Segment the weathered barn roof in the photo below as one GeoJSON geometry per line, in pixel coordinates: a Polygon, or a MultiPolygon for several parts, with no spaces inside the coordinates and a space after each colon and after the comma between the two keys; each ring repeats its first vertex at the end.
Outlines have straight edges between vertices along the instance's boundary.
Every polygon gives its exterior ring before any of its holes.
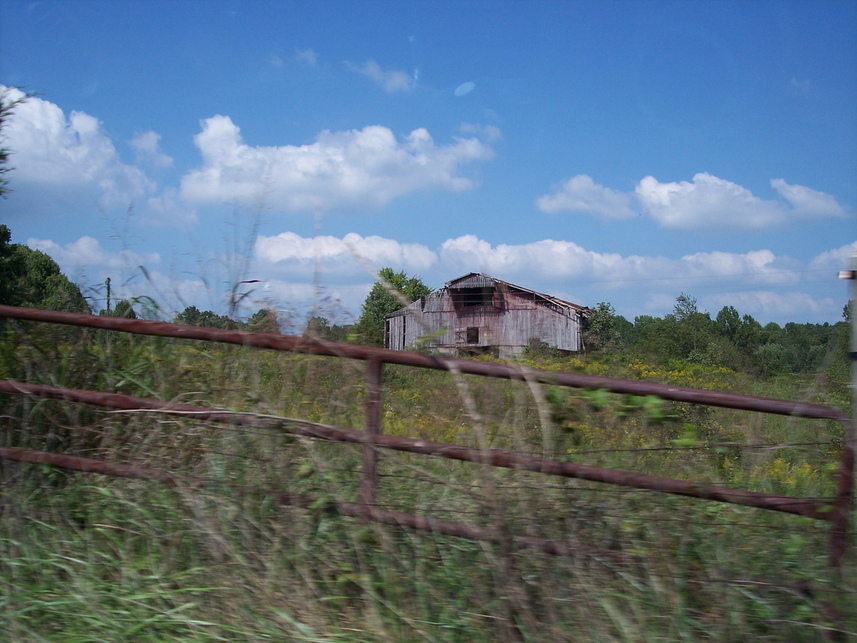
{"type": "MultiPolygon", "coordinates": [[[[469,273],[445,283],[443,287],[434,291],[426,296],[431,297],[436,296],[446,290],[453,290],[467,288],[493,288],[499,285],[501,289],[531,296],[534,301],[544,304],[551,308],[568,312],[573,311],[583,314],[589,313],[590,309],[586,307],[504,281],[482,273],[469,273]]],[[[408,310],[419,304],[419,300],[406,307],[398,310],[385,316],[392,317],[407,314],[408,310]]]]}
{"type": "Polygon", "coordinates": [[[445,288],[469,288],[492,287],[497,283],[508,289],[532,295],[535,299],[541,299],[547,302],[563,307],[574,309],[584,313],[590,310],[589,308],[529,289],[504,281],[482,273],[471,273],[445,283],[445,288]]]}

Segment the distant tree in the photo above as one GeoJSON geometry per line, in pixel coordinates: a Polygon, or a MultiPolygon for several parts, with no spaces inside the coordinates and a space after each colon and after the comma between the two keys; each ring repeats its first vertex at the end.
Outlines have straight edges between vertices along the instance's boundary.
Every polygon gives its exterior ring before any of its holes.
{"type": "Polygon", "coordinates": [[[718,313],[715,319],[715,327],[718,334],[731,340],[734,340],[741,326],[741,319],[737,310],[731,306],[724,306],[718,313]]]}
{"type": "Polygon", "coordinates": [[[674,357],[700,362],[706,361],[706,350],[710,341],[711,319],[707,313],[699,311],[696,298],[682,292],[677,298],[672,314],[667,316],[667,320],[672,327],[671,335],[672,337],[671,352],[674,357]]]}
{"type": "MultiPolygon", "coordinates": [[[[398,298],[389,292],[387,287],[379,280],[373,286],[363,305],[361,317],[358,321],[356,329],[362,342],[371,345],[382,346],[384,339],[384,324],[386,315],[402,308],[405,304],[398,298]]],[[[400,294],[405,301],[412,302],[432,292],[417,276],[408,277],[404,271],[394,272],[392,268],[386,267],[379,270],[379,277],[384,281],[394,290],[400,294]]]]}
{"type": "Polygon", "coordinates": [[[66,277],[52,258],[43,252],[31,249],[24,244],[11,244],[11,232],[7,226],[0,224],[0,303],[4,304],[61,311],[78,312],[91,312],[79,288],[66,277]]]}
{"type": "Polygon", "coordinates": [[[609,302],[599,302],[586,320],[584,334],[584,345],[591,350],[600,350],[614,346],[617,336],[617,318],[614,307],[609,302]]]}
{"type": "Polygon", "coordinates": [[[226,316],[217,314],[209,310],[201,311],[195,306],[187,306],[174,320],[175,323],[204,327],[226,329],[235,328],[236,324],[226,316]]]}
{"type": "Polygon", "coordinates": [[[126,299],[122,299],[110,310],[103,309],[99,311],[99,316],[108,316],[132,319],[137,319],[138,316],[134,310],[130,301],[126,299]]]}
{"type": "Polygon", "coordinates": [[[280,334],[280,323],[276,313],[272,310],[268,308],[261,308],[248,319],[246,326],[248,331],[276,334],[280,334]]]}
{"type": "Polygon", "coordinates": [[[313,316],[308,319],[307,325],[303,333],[304,337],[340,342],[348,342],[354,334],[354,325],[343,325],[331,324],[327,318],[322,316],[313,316]]]}

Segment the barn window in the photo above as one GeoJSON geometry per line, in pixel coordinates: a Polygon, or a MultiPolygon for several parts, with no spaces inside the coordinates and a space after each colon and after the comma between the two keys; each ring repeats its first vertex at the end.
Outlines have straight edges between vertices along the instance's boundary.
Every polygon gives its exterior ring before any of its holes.
{"type": "Polygon", "coordinates": [[[494,289],[491,287],[476,287],[474,288],[460,288],[452,290],[453,301],[457,308],[490,307],[494,305],[494,289]]]}
{"type": "Polygon", "coordinates": [[[479,327],[468,327],[466,333],[466,344],[479,344],[479,327]]]}

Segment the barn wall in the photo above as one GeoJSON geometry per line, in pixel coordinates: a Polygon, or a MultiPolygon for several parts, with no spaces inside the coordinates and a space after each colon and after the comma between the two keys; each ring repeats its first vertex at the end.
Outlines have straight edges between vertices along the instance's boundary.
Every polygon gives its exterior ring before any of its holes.
{"type": "Polygon", "coordinates": [[[445,287],[413,303],[387,320],[387,347],[400,350],[415,348],[422,337],[423,344],[443,350],[497,348],[501,354],[513,354],[521,351],[534,336],[561,350],[577,351],[581,349],[580,316],[576,311],[564,309],[560,312],[537,303],[532,296],[496,289],[491,306],[456,307],[453,295],[445,287]]]}

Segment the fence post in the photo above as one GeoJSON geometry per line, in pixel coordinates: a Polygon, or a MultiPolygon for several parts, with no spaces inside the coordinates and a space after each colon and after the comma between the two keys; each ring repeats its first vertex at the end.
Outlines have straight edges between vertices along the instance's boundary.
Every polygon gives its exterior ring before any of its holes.
{"type": "Polygon", "coordinates": [[[857,448],[857,326],[854,316],[857,311],[857,253],[851,259],[851,269],[839,272],[839,277],[850,281],[850,323],[851,339],[849,355],[851,362],[852,414],[850,422],[843,422],[846,433],[842,448],[841,465],[837,482],[836,497],[831,518],[830,557],[830,565],[836,577],[841,579],[842,569],[842,558],[848,548],[850,515],[853,509],[854,498],[853,494],[854,480],[855,452],[857,448]]]}
{"type": "Polygon", "coordinates": [[[383,363],[380,358],[372,356],[366,363],[366,388],[364,433],[363,462],[361,486],[361,499],[367,511],[375,504],[377,488],[377,451],[375,447],[375,437],[380,433],[381,421],[381,409],[382,373],[383,363]]]}

